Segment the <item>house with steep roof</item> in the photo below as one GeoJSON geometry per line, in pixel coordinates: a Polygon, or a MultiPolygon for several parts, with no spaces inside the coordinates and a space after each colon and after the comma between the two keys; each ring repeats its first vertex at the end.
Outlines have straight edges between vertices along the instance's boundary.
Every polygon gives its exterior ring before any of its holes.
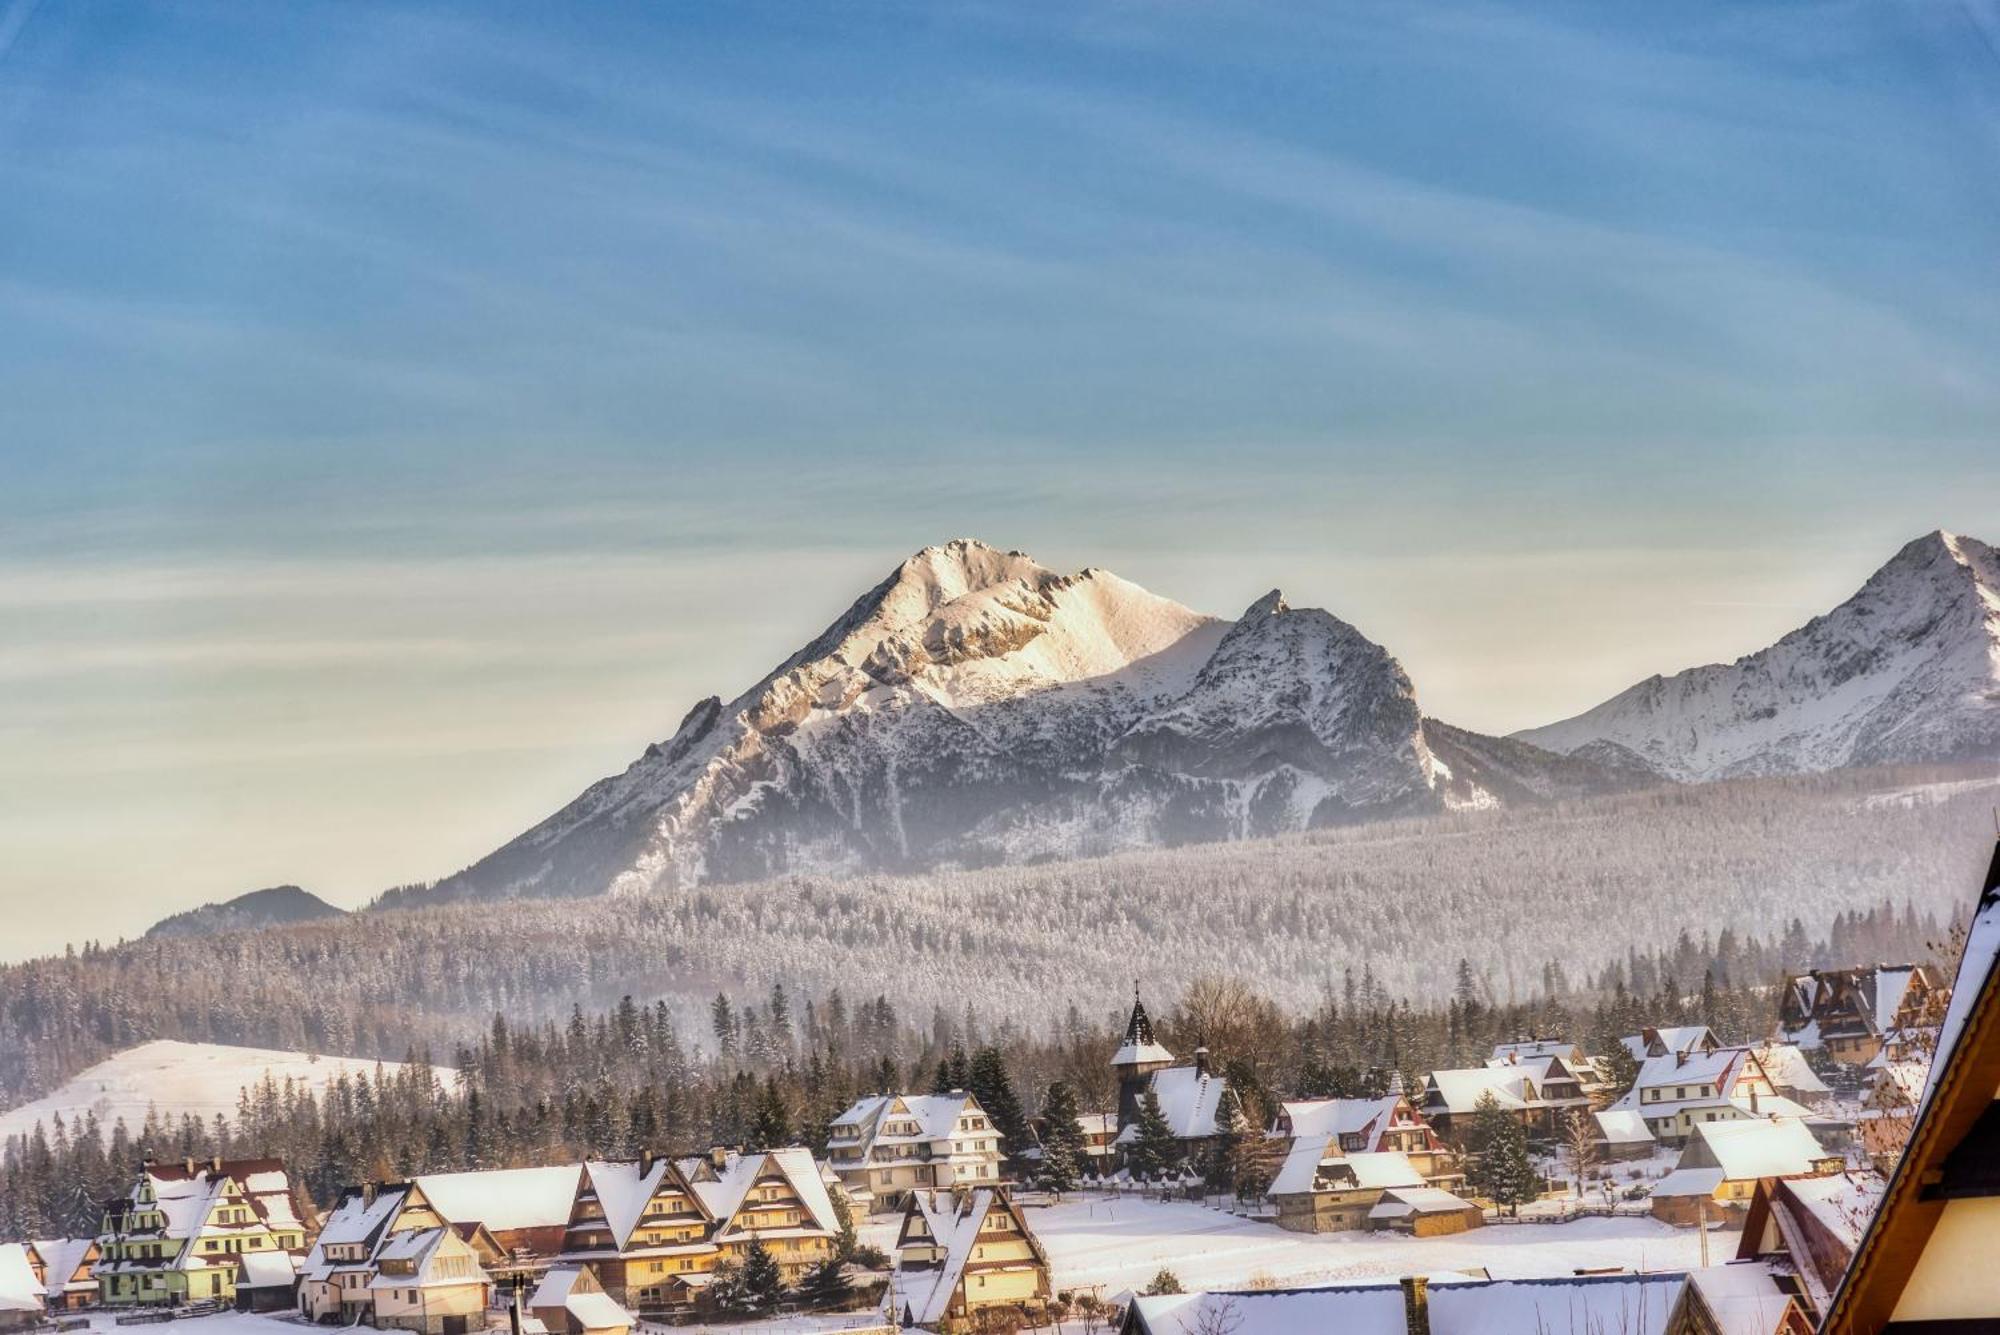
{"type": "Polygon", "coordinates": [[[0,1243],[0,1331],[40,1324],[44,1318],[46,1291],[35,1271],[30,1252],[30,1243],[0,1243]]]}
{"type": "Polygon", "coordinates": [[[1833,970],[1814,970],[1787,979],[1781,991],[1778,1030],[1783,1040],[1806,1051],[1823,1050],[1836,1062],[1846,1066],[1866,1066],[1899,1031],[1921,1028],[1932,1022],[1928,1014],[1939,983],[1927,966],[1902,962],[1833,970]]]}
{"type": "Polygon", "coordinates": [[[494,1285],[473,1246],[459,1230],[447,1225],[393,1231],[383,1240],[373,1256],[374,1270],[367,1286],[370,1294],[369,1319],[376,1328],[406,1330],[423,1335],[463,1335],[483,1328],[494,1285]]]}
{"type": "Polygon", "coordinates": [[[993,1308],[1014,1308],[1035,1315],[1051,1296],[1049,1265],[1045,1251],[1005,1187],[954,1193],[914,1193],[908,1198],[896,1243],[890,1302],[892,1318],[898,1325],[931,1327],[942,1321],[972,1319],[993,1308]]]}
{"type": "Polygon", "coordinates": [[[715,1223],[710,1238],[715,1248],[715,1261],[741,1264],[754,1243],[760,1243],[777,1264],[786,1284],[797,1284],[809,1269],[832,1255],[839,1224],[830,1192],[810,1151],[800,1146],[752,1153],[715,1149],[708,1155],[678,1160],[677,1170],[715,1223]]]}
{"type": "Polygon", "coordinates": [[[1696,1127],[1708,1123],[1771,1117],[1809,1118],[1811,1110],[1777,1093],[1754,1048],[1745,1046],[1721,1047],[1705,1050],[1698,1046],[1650,1057],[1643,1063],[1631,1089],[1606,1111],[1637,1113],[1654,1139],[1664,1145],[1682,1145],[1693,1135],[1696,1127]]]}
{"type": "Polygon", "coordinates": [[[1560,1064],[1560,1059],[1551,1057],[1529,1062],[1433,1071],[1427,1076],[1421,1099],[1421,1112],[1442,1136],[1457,1137],[1488,1094],[1501,1109],[1518,1119],[1531,1135],[1545,1140],[1558,1134],[1561,1117],[1572,1109],[1587,1109],[1588,1101],[1577,1089],[1575,1079],[1564,1067],[1556,1098],[1547,1096],[1539,1079],[1542,1063],[1560,1064]]]}
{"type": "Polygon", "coordinates": [[[589,1161],[584,1164],[559,1260],[569,1266],[587,1266],[612,1300],[653,1312],[688,1305],[708,1283],[719,1251],[711,1236],[717,1223],[700,1194],[671,1159],[648,1154],[631,1161],[589,1161]]]}
{"type": "Polygon", "coordinates": [[[1370,1212],[1388,1188],[1425,1186],[1423,1177],[1406,1156],[1395,1151],[1344,1153],[1331,1136],[1320,1134],[1294,1137],[1266,1195],[1277,1208],[1276,1224],[1290,1231],[1311,1233],[1367,1229],[1370,1212]]]}
{"type": "Polygon", "coordinates": [[[556,1266],[545,1273],[527,1303],[528,1310],[550,1335],[627,1335],[636,1323],[632,1314],[602,1288],[591,1266],[556,1266]]]}
{"type": "MultiPolygon", "coordinates": [[[[492,1286],[498,1273],[525,1273],[525,1266],[480,1221],[451,1221],[437,1208],[419,1181],[349,1186],[328,1214],[313,1247],[300,1266],[296,1306],[309,1319],[346,1325],[377,1324],[376,1307],[382,1290],[376,1287],[384,1257],[395,1256],[394,1273],[408,1274],[413,1235],[449,1232],[470,1251],[481,1272],[478,1280],[492,1286]]],[[[463,1295],[432,1294],[428,1304],[440,1316],[458,1314],[444,1309],[460,1304],[463,1295]]],[[[412,1304],[423,1307],[422,1295],[404,1294],[390,1301],[398,1317],[410,1317],[412,1304]]],[[[452,1260],[436,1273],[439,1280],[465,1281],[452,1260]]],[[[458,1256],[459,1246],[436,1240],[433,1255],[458,1256]]]]}
{"type": "Polygon", "coordinates": [[[96,1304],[98,1293],[94,1269],[100,1254],[95,1238],[71,1238],[67,1239],[38,1239],[27,1244],[30,1262],[44,1290],[46,1308],[53,1313],[96,1304]]]}
{"type": "Polygon", "coordinates": [[[1490,1066],[1509,1065],[1551,1057],[1558,1058],[1578,1082],[1580,1092],[1588,1096],[1594,1096],[1607,1086],[1607,1078],[1598,1060],[1590,1056],[1577,1044],[1554,1038],[1532,1038],[1496,1044],[1486,1064],[1490,1066]]]}
{"type": "Polygon", "coordinates": [[[1845,1167],[1844,1157],[1826,1152],[1802,1120],[1794,1118],[1759,1118],[1697,1124],[1674,1170],[1654,1184],[1651,1195],[1653,1216],[1669,1223],[1690,1225],[1721,1218],[1724,1212],[1745,1212],[1759,1184],[1767,1180],[1839,1174],[1845,1167]]]}
{"type": "Polygon", "coordinates": [[[1863,1335],[2000,1329],[2000,1267],[1993,1264],[1995,1238],[2000,1236],[2000,844],[1996,846],[1974,913],[1937,1036],[1936,1053],[1907,1145],[1888,1182],[1880,1209],[1867,1227],[1822,1323],[1824,1335],[1863,1335]]]}
{"type": "Polygon", "coordinates": [[[875,1094],[857,1100],[829,1123],[826,1159],[849,1199],[869,1212],[886,1213],[897,1208],[910,1191],[947,1190],[962,1186],[990,1186],[1000,1181],[1002,1156],[999,1131],[976,1098],[963,1090],[941,1095],[875,1094]]]}
{"type": "Polygon", "coordinates": [[[1634,1060],[1643,1064],[1649,1059],[1681,1053],[1708,1052],[1722,1045],[1708,1026],[1699,1024],[1679,1026],[1645,1026],[1639,1033],[1620,1040],[1634,1060]]]}
{"type": "Polygon", "coordinates": [[[537,1274],[562,1250],[583,1166],[573,1163],[560,1165],[423,1174],[413,1180],[420,1191],[406,1200],[396,1228],[431,1226],[444,1223],[484,1227],[505,1258],[483,1258],[497,1280],[507,1273],[537,1274]]]}
{"type": "Polygon", "coordinates": [[[1792,1289],[1815,1322],[1825,1313],[1864,1231],[1878,1206],[1887,1181],[1878,1174],[1866,1171],[1814,1177],[1769,1179],[1760,1182],[1750,1201],[1737,1254],[1739,1259],[1760,1261],[1792,1289]]]}
{"type": "Polygon", "coordinates": [[[165,1164],[147,1161],[129,1193],[106,1204],[94,1274],[103,1306],[229,1304],[236,1300],[240,1256],[257,1253],[289,1253],[303,1248],[303,1227],[291,1204],[289,1187],[280,1160],[210,1160],[165,1164]],[[245,1181],[255,1176],[263,1190],[247,1191],[245,1181]]]}

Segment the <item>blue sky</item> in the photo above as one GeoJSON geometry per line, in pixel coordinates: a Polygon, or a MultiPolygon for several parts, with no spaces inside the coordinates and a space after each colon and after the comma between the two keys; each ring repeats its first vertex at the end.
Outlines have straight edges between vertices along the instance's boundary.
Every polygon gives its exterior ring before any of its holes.
{"type": "MultiPolygon", "coordinates": [[[[1751,650],[1847,592],[1902,541],[1932,527],[2000,533],[2000,13],[1992,4],[1274,5],[1220,3],[807,5],[91,5],[0,0],[0,904],[89,903],[91,932],[136,931],[163,909],[286,879],[352,903],[394,881],[448,873],[670,729],[692,698],[743,686],[910,549],[964,532],[1068,566],[1098,563],[1197,606],[1231,614],[1273,585],[1350,618],[1401,656],[1431,711],[1495,731],[1575,712],[1643,674],[1751,650]]],[[[74,940],[78,921],[55,913],[1,955],[74,940]]]]}

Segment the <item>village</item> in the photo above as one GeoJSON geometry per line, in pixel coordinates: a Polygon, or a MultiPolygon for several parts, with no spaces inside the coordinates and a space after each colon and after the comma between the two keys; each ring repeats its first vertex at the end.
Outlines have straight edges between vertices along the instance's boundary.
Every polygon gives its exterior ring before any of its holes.
{"type": "Polygon", "coordinates": [[[1115,1112],[1046,1109],[1016,1145],[969,1088],[884,1091],[857,1099],[828,1124],[823,1154],[801,1145],[534,1165],[352,1183],[321,1212],[279,1158],[143,1159],[94,1236],[0,1244],[0,1329],[70,1330],[208,1318],[403,1330],[425,1335],[617,1335],[664,1325],[1009,1332],[1027,1328],[1188,1335],[1326,1328],[1438,1332],[1550,1328],[1793,1334],[1815,1330],[1858,1283],[1853,1259],[1921,1155],[1981,1208],[1994,1197],[1989,1114],[2000,1035],[1991,970],[2000,935],[2000,883],[1988,887],[1954,988],[1920,965],[1879,965],[1797,975],[1786,982],[1776,1032],[1756,1044],[1724,1045],[1706,1025],[1644,1026],[1609,1052],[1589,1053],[1559,1034],[1498,1043],[1482,1065],[1438,1071],[1373,1097],[1283,1098],[1270,1125],[1254,1127],[1204,1048],[1182,1057],[1164,1046],[1140,997],[1108,1062],[1117,1090],[1115,1112]],[[1211,1166],[1227,1157],[1236,1189],[1213,1192],[1211,1166]]]}

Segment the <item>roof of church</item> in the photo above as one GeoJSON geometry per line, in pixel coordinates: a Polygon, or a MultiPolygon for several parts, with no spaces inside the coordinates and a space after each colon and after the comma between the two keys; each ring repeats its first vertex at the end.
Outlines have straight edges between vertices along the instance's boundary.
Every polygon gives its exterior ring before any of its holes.
{"type": "Polygon", "coordinates": [[[1123,1042],[1109,1062],[1113,1067],[1148,1063],[1172,1063],[1173,1054],[1155,1039],[1151,1021],[1135,989],[1134,1003],[1123,1042]]]}

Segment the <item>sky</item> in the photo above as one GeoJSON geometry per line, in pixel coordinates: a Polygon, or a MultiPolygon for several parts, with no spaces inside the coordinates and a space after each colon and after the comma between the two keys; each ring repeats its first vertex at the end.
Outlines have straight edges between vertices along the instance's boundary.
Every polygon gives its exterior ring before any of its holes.
{"type": "Polygon", "coordinates": [[[1272,587],[1343,616],[1398,654],[1430,714],[1495,733],[1568,716],[1645,676],[1752,651],[1847,595],[1903,542],[1938,526],[2000,539],[2000,7],[1991,3],[1273,4],[1163,0],[689,5],[81,4],[0,0],[0,960],[135,934],[170,910],[288,881],[346,905],[468,864],[670,732],[695,699],[742,690],[919,546],[970,535],[1067,569],[1096,564],[1202,609],[1231,616],[1272,587]]]}

